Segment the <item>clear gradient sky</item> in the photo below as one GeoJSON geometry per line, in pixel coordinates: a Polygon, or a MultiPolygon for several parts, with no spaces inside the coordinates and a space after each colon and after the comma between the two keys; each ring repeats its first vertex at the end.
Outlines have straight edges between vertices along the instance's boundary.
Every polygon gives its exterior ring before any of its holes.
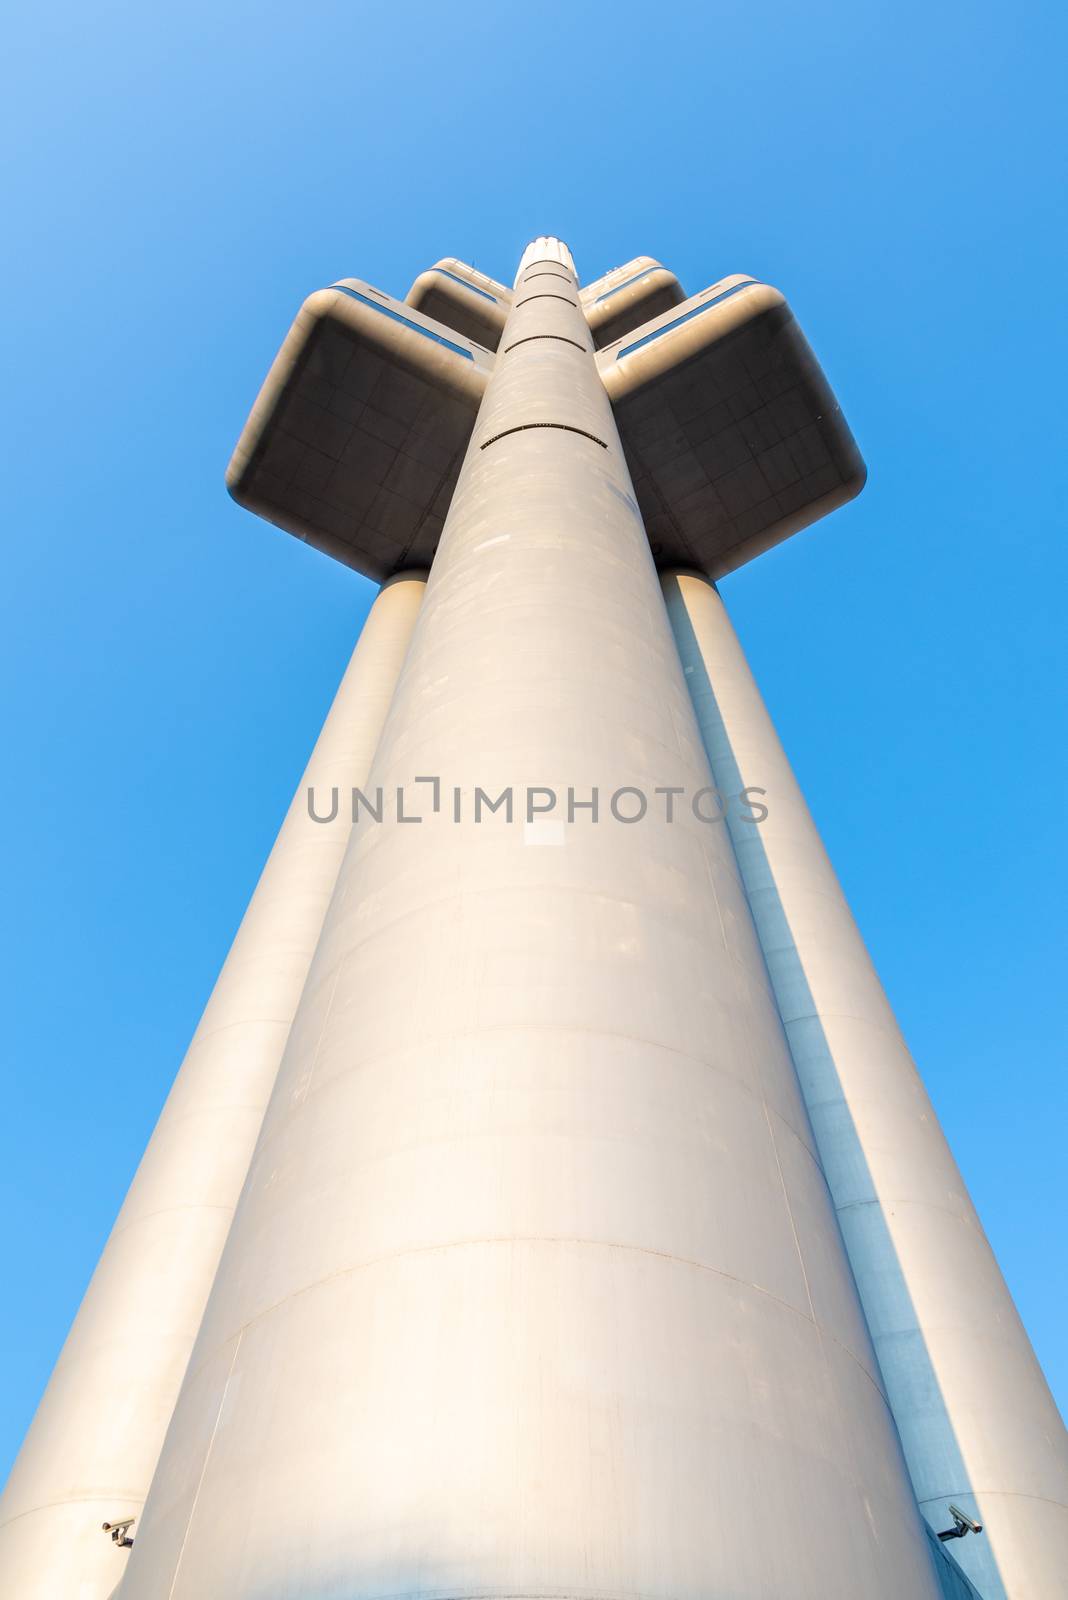
{"type": "Polygon", "coordinates": [[[453,253],[506,280],[532,234],[567,238],[585,279],[646,251],[669,263],[692,294],[728,272],[748,271],[784,289],[835,385],[871,469],[860,501],[724,581],[725,596],[1062,1408],[1068,1405],[1065,1008],[1065,422],[1064,5],[984,0],[813,0],[809,3],[445,5],[100,2],[19,7],[5,24],[0,104],[9,162],[3,211],[4,660],[4,1092],[0,1122],[0,1213],[6,1220],[0,1341],[0,1477],[15,1453],[304,763],[373,592],[370,584],[229,503],[222,471],[259,384],[303,296],[343,274],[401,294],[437,256],[453,253]]]}

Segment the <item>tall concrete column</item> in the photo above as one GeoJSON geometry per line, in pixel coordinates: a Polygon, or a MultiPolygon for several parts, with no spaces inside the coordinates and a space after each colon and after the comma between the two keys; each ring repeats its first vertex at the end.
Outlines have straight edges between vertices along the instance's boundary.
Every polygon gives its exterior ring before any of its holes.
{"type": "Polygon", "coordinates": [[[350,826],[349,788],[365,782],[425,588],[423,576],[405,576],[387,584],[376,600],[298,789],[46,1390],[0,1504],[0,1595],[16,1600],[106,1600],[122,1577],[129,1557],[102,1532],[102,1523],[139,1514],[151,1480],[338,872],[350,826]],[[335,821],[319,824],[309,817],[308,786],[315,786],[318,814],[329,815],[331,788],[341,790],[335,821]]]}
{"type": "Polygon", "coordinates": [[[529,250],[367,789],[382,790],[383,821],[364,814],[352,837],[130,1562],[122,1600],[517,1596],[933,1600],[927,1549],[726,832],[696,815],[711,777],[565,247],[544,239],[529,250]]]}
{"type": "Polygon", "coordinates": [[[767,818],[758,825],[743,820],[740,807],[728,812],[736,853],[921,1508],[935,1531],[954,1525],[947,1506],[952,1501],[985,1525],[983,1534],[953,1542],[952,1553],[987,1600],[1060,1600],[1068,1583],[1068,1437],[964,1185],[717,592],[705,578],[676,570],[663,576],[665,596],[717,785],[726,796],[752,785],[766,789],[767,818]]]}

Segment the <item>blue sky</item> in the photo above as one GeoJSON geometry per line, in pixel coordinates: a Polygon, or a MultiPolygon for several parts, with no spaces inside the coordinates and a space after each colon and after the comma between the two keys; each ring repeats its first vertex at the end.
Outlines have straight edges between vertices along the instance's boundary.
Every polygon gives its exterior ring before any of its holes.
{"type": "Polygon", "coordinates": [[[0,1157],[9,1304],[0,1325],[0,1476],[23,1433],[265,856],[372,595],[371,585],[231,505],[221,482],[230,450],[273,353],[307,292],[345,274],[401,294],[433,258],[453,253],[507,278],[527,238],[547,230],[568,239],[586,279],[641,252],[664,259],[693,293],[728,272],[747,271],[783,287],[831,377],[871,468],[861,500],[725,581],[724,593],[1062,1408],[1068,1403],[1064,1022],[1065,544],[1063,124],[1064,13],[1062,6],[817,0],[804,6],[557,4],[512,8],[221,3],[23,6],[6,25],[0,104],[8,152],[3,304],[6,561],[1,639],[6,723],[4,1097],[0,1157]]]}

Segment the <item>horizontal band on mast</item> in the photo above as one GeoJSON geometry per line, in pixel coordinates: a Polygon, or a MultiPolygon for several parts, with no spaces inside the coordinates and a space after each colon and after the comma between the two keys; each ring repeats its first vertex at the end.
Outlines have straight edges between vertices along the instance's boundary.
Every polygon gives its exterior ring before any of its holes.
{"type": "Polygon", "coordinates": [[[593,353],[590,348],[564,336],[552,334],[539,334],[537,335],[527,336],[505,347],[504,353],[507,353],[520,345],[537,340],[555,340],[559,342],[564,342],[585,353],[593,353]]]}
{"type": "Polygon", "coordinates": [[[501,439],[511,434],[534,429],[555,429],[563,431],[568,431],[586,438],[596,443],[602,448],[608,449],[607,443],[591,433],[571,425],[552,422],[534,422],[527,424],[520,424],[505,430],[487,440],[480,445],[480,450],[484,450],[501,439]]]}
{"type": "Polygon", "coordinates": [[[577,308],[577,303],[563,296],[548,292],[540,292],[527,297],[523,300],[516,302],[516,308],[526,304],[537,298],[553,298],[577,308]]]}
{"type": "Polygon", "coordinates": [[[523,271],[528,273],[534,266],[541,266],[564,267],[564,262],[553,260],[552,258],[544,258],[529,264],[523,271]]]}

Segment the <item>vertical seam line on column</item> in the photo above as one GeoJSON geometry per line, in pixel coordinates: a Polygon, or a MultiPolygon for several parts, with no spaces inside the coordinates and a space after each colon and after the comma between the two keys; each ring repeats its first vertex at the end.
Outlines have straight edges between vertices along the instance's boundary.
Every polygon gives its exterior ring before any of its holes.
{"type": "Polygon", "coordinates": [[[320,1029],[317,1038],[308,1073],[307,1081],[301,1103],[307,1100],[320,1058],[323,1042],[331,1017],[337,989],[344,961],[339,959],[335,972],[320,1029]]]}
{"type": "Polygon", "coordinates": [[[243,1328],[238,1335],[233,1355],[220,1399],[215,1420],[191,1507],[168,1595],[168,1600],[173,1600],[187,1543],[209,1464],[215,1441],[244,1333],[243,1328]]]}

